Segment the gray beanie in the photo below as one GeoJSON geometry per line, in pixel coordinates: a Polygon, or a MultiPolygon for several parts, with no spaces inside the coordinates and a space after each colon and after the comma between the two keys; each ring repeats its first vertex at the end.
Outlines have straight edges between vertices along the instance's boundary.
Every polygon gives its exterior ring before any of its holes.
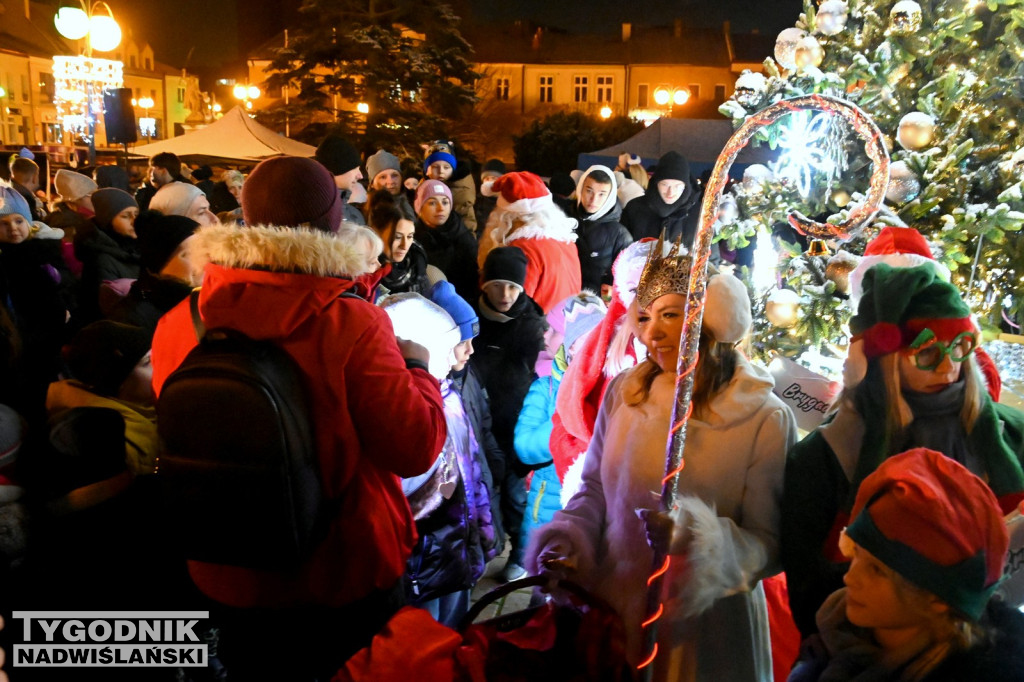
{"type": "Polygon", "coordinates": [[[386,170],[394,170],[401,173],[401,167],[398,157],[384,150],[379,150],[367,159],[366,163],[368,179],[371,185],[378,174],[386,170]]]}

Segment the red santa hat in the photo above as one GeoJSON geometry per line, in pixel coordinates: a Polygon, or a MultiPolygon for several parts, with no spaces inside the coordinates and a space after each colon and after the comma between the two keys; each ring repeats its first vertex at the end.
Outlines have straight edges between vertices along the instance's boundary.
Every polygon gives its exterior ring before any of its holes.
{"type": "Polygon", "coordinates": [[[862,287],[864,273],[873,266],[883,262],[894,267],[911,267],[928,263],[933,267],[941,279],[949,281],[950,273],[947,267],[936,261],[924,237],[915,228],[907,227],[886,226],[866,247],[860,262],[849,275],[851,304],[855,309],[863,292],[862,287]]]}
{"type": "Polygon", "coordinates": [[[508,173],[495,180],[486,194],[490,196],[497,196],[497,208],[523,214],[534,213],[553,204],[551,194],[540,177],[532,173],[523,171],[508,173]]]}

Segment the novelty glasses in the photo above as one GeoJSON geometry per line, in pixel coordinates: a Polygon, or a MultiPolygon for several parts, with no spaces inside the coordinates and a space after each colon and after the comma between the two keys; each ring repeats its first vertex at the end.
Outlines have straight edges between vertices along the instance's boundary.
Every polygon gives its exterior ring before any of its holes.
{"type": "Polygon", "coordinates": [[[940,366],[947,355],[954,363],[960,363],[966,360],[974,351],[978,344],[978,332],[969,330],[958,334],[953,340],[946,344],[938,340],[934,332],[926,328],[918,335],[905,352],[913,356],[918,369],[928,371],[934,370],[940,366]]]}

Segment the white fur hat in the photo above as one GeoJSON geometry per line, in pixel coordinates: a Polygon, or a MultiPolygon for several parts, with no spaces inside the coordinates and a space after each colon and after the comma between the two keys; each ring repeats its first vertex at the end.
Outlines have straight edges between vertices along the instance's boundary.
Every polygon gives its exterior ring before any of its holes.
{"type": "Polygon", "coordinates": [[[439,380],[444,379],[449,373],[454,362],[453,348],[461,341],[461,333],[459,327],[445,309],[417,293],[400,293],[388,296],[380,301],[379,305],[389,315],[397,337],[413,341],[427,348],[429,352],[428,371],[439,380]]]}

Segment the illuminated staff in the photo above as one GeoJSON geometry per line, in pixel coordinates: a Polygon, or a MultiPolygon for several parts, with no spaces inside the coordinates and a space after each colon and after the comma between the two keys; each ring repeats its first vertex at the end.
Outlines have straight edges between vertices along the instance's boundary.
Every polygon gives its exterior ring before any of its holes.
{"type": "MultiPolygon", "coordinates": [[[[882,141],[882,133],[870,118],[856,106],[840,99],[819,95],[809,95],[781,101],[753,115],[731,136],[717,160],[704,194],[698,230],[693,247],[687,297],[683,314],[685,322],[680,339],[674,404],[660,501],[662,511],[671,511],[675,504],[680,474],[685,464],[683,455],[688,421],[692,410],[692,394],[707,280],[707,269],[714,224],[730,167],[746,143],[761,129],[797,111],[816,110],[842,116],[865,142],[866,153],[874,163],[868,195],[864,204],[851,210],[845,222],[837,225],[815,222],[794,211],[788,220],[799,231],[817,238],[844,237],[871,219],[881,207],[889,177],[889,158],[882,141]]],[[[654,569],[648,581],[647,616],[644,621],[646,656],[639,666],[645,679],[650,679],[657,654],[657,622],[664,610],[661,595],[664,577],[670,565],[670,557],[655,550],[652,565],[654,569]]]]}

